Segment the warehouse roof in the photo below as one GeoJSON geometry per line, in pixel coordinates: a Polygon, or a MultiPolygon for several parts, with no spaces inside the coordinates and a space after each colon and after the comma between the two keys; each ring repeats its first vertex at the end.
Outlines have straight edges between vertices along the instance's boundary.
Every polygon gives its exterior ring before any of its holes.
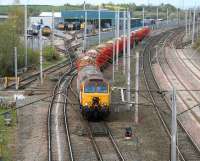
{"type": "MultiPolygon", "coordinates": [[[[44,17],[52,17],[52,12],[41,12],[39,16],[44,17]]],[[[54,17],[56,17],[60,18],[61,16],[61,12],[54,12],[54,17]]]]}
{"type": "MultiPolygon", "coordinates": [[[[84,19],[85,15],[85,11],[83,10],[72,10],[70,11],[63,11],[61,12],[61,16],[66,19],[84,19]]],[[[106,10],[102,10],[101,13],[101,19],[114,19],[115,17],[115,12],[113,11],[106,10]]],[[[90,19],[98,19],[98,10],[87,10],[87,18],[90,19]]]]}

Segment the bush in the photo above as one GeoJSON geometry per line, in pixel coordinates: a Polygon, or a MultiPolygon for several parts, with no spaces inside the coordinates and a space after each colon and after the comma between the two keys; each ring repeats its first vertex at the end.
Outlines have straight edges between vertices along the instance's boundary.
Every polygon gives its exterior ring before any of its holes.
{"type": "Polygon", "coordinates": [[[55,49],[56,48],[51,47],[47,47],[43,49],[43,55],[45,60],[48,61],[52,61],[60,59],[59,58],[59,56],[55,49]]]}
{"type": "Polygon", "coordinates": [[[192,47],[198,51],[200,52],[200,38],[198,38],[192,47]]]}

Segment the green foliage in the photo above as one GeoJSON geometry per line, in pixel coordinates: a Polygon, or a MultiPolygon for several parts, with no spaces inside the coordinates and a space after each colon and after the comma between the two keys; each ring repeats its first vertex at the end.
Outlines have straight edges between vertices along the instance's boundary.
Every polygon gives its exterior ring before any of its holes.
{"type": "Polygon", "coordinates": [[[43,55],[46,61],[51,61],[60,59],[59,58],[59,56],[55,49],[56,48],[50,47],[46,47],[45,49],[44,47],[43,54],[43,55]]]}
{"type": "Polygon", "coordinates": [[[16,30],[14,24],[10,22],[6,22],[1,24],[0,25],[0,59],[0,75],[4,75],[12,72],[14,70],[12,70],[14,66],[13,65],[14,58],[13,51],[14,50],[13,48],[14,46],[18,46],[19,38],[16,33],[16,30]]]}
{"type": "MultiPolygon", "coordinates": [[[[4,161],[9,161],[14,160],[14,151],[12,147],[12,146],[9,145],[14,144],[15,144],[15,133],[14,133],[16,126],[16,111],[12,111],[11,114],[12,118],[12,122],[10,126],[6,126],[5,123],[3,115],[0,116],[0,148],[3,148],[0,151],[4,161]]],[[[0,113],[2,113],[6,111],[7,110],[2,107],[0,107],[0,113]]]]}
{"type": "Polygon", "coordinates": [[[200,52],[200,38],[198,38],[194,44],[193,47],[195,49],[199,52],[200,52]]]}
{"type": "MultiPolygon", "coordinates": [[[[22,27],[24,23],[23,14],[23,8],[21,7],[16,7],[14,8],[9,8],[10,13],[9,14],[9,19],[0,24],[0,72],[0,76],[10,76],[14,74],[14,47],[17,47],[18,53],[18,68],[22,68],[24,65],[24,48],[21,41],[20,37],[23,33],[24,31],[23,27],[22,27]]],[[[37,64],[39,60],[38,53],[39,52],[33,52],[30,50],[28,50],[28,63],[31,64],[37,64]]]]}
{"type": "MultiPolygon", "coordinates": [[[[134,3],[124,3],[116,4],[109,2],[107,3],[103,3],[101,4],[102,8],[106,9],[115,10],[118,8],[122,10],[127,9],[128,9],[135,14],[136,11],[136,15],[138,15],[137,12],[140,12],[141,15],[142,8],[145,7],[145,10],[151,13],[151,12],[155,14],[156,14],[156,8],[158,7],[160,11],[166,13],[167,7],[169,11],[169,13],[177,11],[175,10],[177,9],[173,6],[169,4],[161,4],[158,6],[154,6],[150,5],[146,6],[144,5],[136,6],[136,4],[134,3]]],[[[40,12],[48,12],[52,11],[52,9],[56,12],[67,10],[82,10],[83,8],[83,3],[78,5],[74,5],[67,3],[65,5],[61,6],[42,5],[28,5],[27,9],[28,11],[28,15],[31,16],[38,16],[40,12]]],[[[12,6],[2,5],[0,7],[0,14],[6,14],[11,10],[8,8],[12,8],[12,6]]],[[[88,9],[98,9],[98,6],[96,5],[88,4],[87,2],[86,7],[88,9]]],[[[22,5],[17,5],[19,6],[14,6],[22,9],[25,7],[22,5]]],[[[134,17],[136,17],[135,15],[134,17]]]]}

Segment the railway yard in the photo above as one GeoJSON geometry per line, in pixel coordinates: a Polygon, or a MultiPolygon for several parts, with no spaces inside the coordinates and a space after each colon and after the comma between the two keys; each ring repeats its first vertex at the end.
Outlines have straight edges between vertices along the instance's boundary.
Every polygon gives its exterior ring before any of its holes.
{"type": "MultiPolygon", "coordinates": [[[[4,108],[0,114],[6,123],[7,115],[14,111],[16,119],[8,123],[5,130],[12,129],[12,134],[8,134],[12,139],[3,145],[2,136],[4,131],[0,127],[0,160],[31,161],[154,161],[200,161],[200,91],[199,87],[200,79],[200,53],[193,48],[193,41],[197,41],[198,29],[190,39],[187,32],[188,28],[195,28],[195,23],[189,22],[185,26],[184,22],[169,26],[165,26],[161,28],[144,24],[136,29],[131,29],[130,11],[123,16],[124,29],[120,29],[120,20],[117,20],[113,31],[109,30],[104,32],[100,30],[98,34],[87,34],[87,29],[80,31],[67,31],[53,30],[50,37],[40,36],[31,38],[45,41],[53,47],[60,56],[60,60],[42,69],[40,59],[40,70],[33,68],[23,72],[17,85],[14,79],[6,83],[0,80],[0,107],[5,104],[1,101],[5,98],[12,99],[12,107],[4,108]]],[[[35,48],[42,47],[37,43],[35,48]]],[[[200,25],[197,20],[196,26],[200,25]]]]}

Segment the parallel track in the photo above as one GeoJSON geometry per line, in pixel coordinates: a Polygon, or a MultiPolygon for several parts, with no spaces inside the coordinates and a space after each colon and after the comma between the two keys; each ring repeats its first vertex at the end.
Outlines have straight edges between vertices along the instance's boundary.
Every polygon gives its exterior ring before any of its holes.
{"type": "MultiPolygon", "coordinates": [[[[157,83],[155,78],[151,67],[152,61],[155,57],[154,56],[149,50],[154,48],[158,41],[162,40],[163,42],[166,38],[165,35],[171,33],[169,32],[162,34],[152,38],[150,43],[145,47],[143,54],[143,69],[146,85],[148,89],[148,92],[151,98],[152,98],[153,104],[162,123],[164,128],[166,131],[169,137],[171,137],[170,133],[171,125],[171,110],[167,101],[163,97],[160,93],[160,89],[158,84],[157,83]],[[159,92],[154,92],[157,91],[159,92]]],[[[183,161],[196,161],[200,160],[200,153],[199,149],[194,145],[196,145],[193,141],[191,137],[184,128],[180,121],[178,120],[177,119],[178,123],[178,140],[179,138],[177,149],[180,158],[179,159],[183,161]]],[[[172,30],[176,32],[177,32],[178,29],[172,30]]]]}

